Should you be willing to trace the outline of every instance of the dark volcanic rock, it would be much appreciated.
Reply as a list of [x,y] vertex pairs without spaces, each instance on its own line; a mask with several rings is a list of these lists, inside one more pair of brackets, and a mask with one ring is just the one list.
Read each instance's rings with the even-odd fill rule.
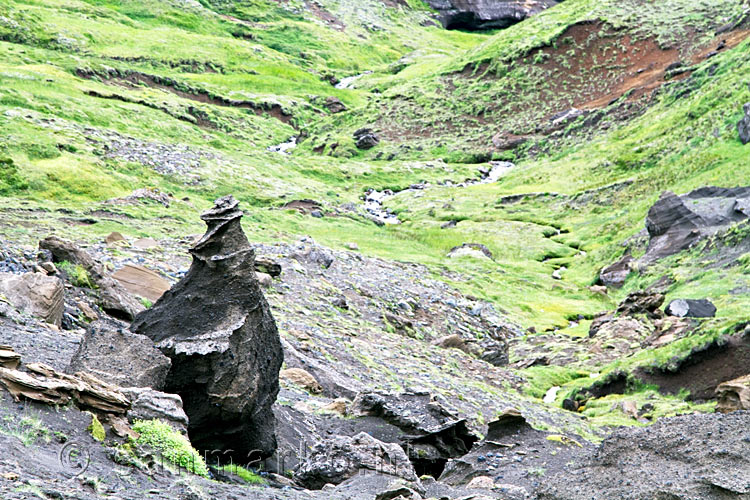
[[742,119],[738,122],[737,126],[739,137],[743,145],[750,143],[750,103],[746,103],[743,108],[745,114]]
[[347,109],[343,102],[338,98],[333,96],[329,96],[325,102],[325,107],[332,113],[339,113],[347,110]]
[[240,225],[242,214],[232,196],[217,199],[215,207],[200,216],[208,225],[208,231],[191,250],[193,262],[186,276],[161,297],[152,308],[139,315],[133,323],[132,330],[151,338],[173,362],[164,390],[181,395],[190,422],[189,431],[193,444],[200,449],[231,450],[235,456],[248,460],[248,453],[266,457],[275,450],[274,420],[271,407],[279,391],[278,375],[283,359],[279,335],[268,305],[262,293],[254,272],[254,253]]
[[372,129],[366,128],[362,128],[354,132],[353,136],[356,143],[356,147],[359,149],[370,149],[374,147],[379,143],[379,139]]
[[540,467],[550,472],[565,469],[567,463],[590,445],[579,438],[556,436],[557,439],[548,439],[550,433],[532,428],[518,410],[510,408],[489,424],[486,439],[475,445],[469,453],[459,458],[449,461],[440,477],[440,482],[454,486],[465,485],[473,479],[485,477],[493,483],[491,488],[504,493],[498,498],[509,499],[530,499],[529,491],[533,491],[537,483],[529,471]]
[[641,261],[648,264],[660,258],[675,254],[690,247],[702,238],[713,235],[721,229],[748,218],[745,208],[750,200],[750,187],[729,188],[711,187],[703,187],[686,194],[678,196],[671,192],[665,192],[648,213],[646,224],[650,239],[646,254]]
[[439,12],[439,18],[444,27],[448,29],[463,29],[472,30],[501,29],[506,28],[558,3],[558,0],[428,0],[429,5]]
[[448,459],[462,456],[467,453],[478,439],[469,429],[465,420],[457,417],[442,406],[427,393],[407,393],[396,395],[369,392],[358,395],[352,405],[352,413],[356,416],[368,416],[381,418],[389,424],[399,428],[404,434],[399,437],[399,442],[407,449],[409,457],[419,474],[429,474],[437,477],[442,471]]
[[159,351],[147,337],[130,332],[113,322],[97,321],[89,326],[78,350],[71,360],[67,373],[87,372],[106,382],[123,387],[149,387],[158,389],[163,386],[172,362]]
[[666,309],[666,313],[671,316],[700,318],[705,317],[714,317],[716,312],[716,308],[709,300],[705,299],[693,300],[695,299],[675,299],[669,303]]
[[417,482],[418,478],[404,451],[397,444],[380,441],[363,432],[353,437],[338,436],[329,441],[316,444],[312,449],[311,455],[306,461],[302,462],[295,473],[295,481],[311,489],[318,489],[327,484],[338,484],[356,475],[362,471],[369,471],[402,478],[410,481]]
[[597,448],[580,459],[576,459],[563,471],[557,474],[546,476],[538,493],[542,500],[589,500],[593,498],[630,500],[663,499],[744,499],[750,495],[750,456],[747,452],[749,445],[750,412],[740,411],[728,415],[714,414],[696,414],[662,419],[648,428],[620,428]]

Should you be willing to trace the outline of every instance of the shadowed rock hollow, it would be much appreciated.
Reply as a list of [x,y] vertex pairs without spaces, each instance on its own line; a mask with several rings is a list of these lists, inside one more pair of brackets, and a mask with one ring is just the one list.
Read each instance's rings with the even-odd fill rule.
[[558,4],[558,0],[428,0],[429,5],[439,12],[440,22],[448,29],[482,30],[487,29],[499,29],[506,28],[523,20],[547,8]]
[[242,214],[235,199],[229,196],[217,200],[214,208],[200,215],[208,226],[207,232],[191,250],[193,261],[187,275],[148,310],[138,316],[131,327],[133,331],[150,337],[173,362],[164,388],[169,392],[177,393],[183,398],[185,410],[190,420],[189,431],[191,440],[198,449],[231,451],[236,458],[245,458],[271,455],[276,447],[273,415],[270,409],[279,391],[278,375],[283,358],[277,327],[254,273],[255,255],[240,225]]

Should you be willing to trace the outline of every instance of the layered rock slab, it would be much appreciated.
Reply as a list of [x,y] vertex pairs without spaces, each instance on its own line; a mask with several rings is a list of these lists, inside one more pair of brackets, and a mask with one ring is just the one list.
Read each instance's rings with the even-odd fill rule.
[[277,328],[254,272],[255,255],[240,225],[242,214],[235,199],[229,196],[217,200],[214,207],[200,216],[208,226],[207,233],[189,250],[194,260],[186,276],[162,296],[152,308],[138,315],[131,326],[133,332],[148,336],[172,362],[164,390],[181,395],[190,422],[189,433],[194,446],[204,450],[221,450],[243,459],[269,456],[277,448],[271,407],[279,391],[279,376],[283,355]]

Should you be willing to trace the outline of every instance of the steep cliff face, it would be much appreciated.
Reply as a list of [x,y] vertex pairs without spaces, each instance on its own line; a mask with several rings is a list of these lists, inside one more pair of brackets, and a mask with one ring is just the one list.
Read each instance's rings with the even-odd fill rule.
[[429,5],[440,12],[440,19],[444,27],[448,29],[457,29],[478,30],[506,28],[558,3],[558,0],[428,0]]

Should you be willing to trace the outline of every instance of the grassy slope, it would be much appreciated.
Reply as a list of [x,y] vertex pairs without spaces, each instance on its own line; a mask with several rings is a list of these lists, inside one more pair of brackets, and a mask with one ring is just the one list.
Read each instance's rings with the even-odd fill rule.
[[[290,4],[207,1],[193,11],[170,2],[138,1],[12,0],[0,9],[0,153],[13,159],[0,184],[0,208],[69,209],[81,215],[100,207],[99,203],[141,187],[157,186],[204,209],[215,196],[233,192],[250,212],[246,226],[253,240],[271,241],[309,234],[326,245],[339,246],[354,240],[366,254],[427,264],[437,277],[465,275],[453,284],[466,292],[492,301],[513,320],[540,330],[567,327],[568,320],[610,308],[617,299],[669,272],[678,279],[669,296],[710,296],[719,306],[719,318],[705,326],[702,334],[709,337],[740,320],[747,298],[728,294],[729,289],[748,284],[746,267],[704,270],[697,255],[684,255],[633,278],[610,301],[587,291],[600,267],[621,254],[621,242],[641,230],[646,212],[664,188],[682,192],[705,184],[738,185],[750,178],[744,149],[733,131],[743,102],[749,100],[747,42],[702,64],[691,79],[668,86],[645,115],[582,144],[572,143],[550,155],[522,162],[498,183],[461,189],[445,187],[400,195],[390,203],[405,222],[402,226],[380,228],[359,217],[313,219],[291,211],[270,210],[291,199],[312,198],[331,206],[358,200],[365,188],[404,187],[418,181],[461,180],[476,175],[475,167],[430,161],[467,139],[456,135],[452,143],[414,153],[414,160],[373,161],[389,144],[364,154],[342,145],[348,159],[310,154],[315,138],[290,157],[264,151],[298,131],[267,114],[200,103],[157,89],[119,87],[75,76],[81,68],[103,75],[111,68],[167,77],[222,97],[280,104],[296,117],[292,125],[348,142],[350,129],[381,110],[399,120],[411,119],[410,110],[397,108],[401,95],[417,96],[416,107],[448,116],[457,111],[450,106],[473,106],[476,95],[496,93],[505,80],[466,80],[452,103],[438,92],[443,76],[470,64],[489,63],[496,73],[510,58],[549,41],[574,22],[599,17],[617,26],[637,26],[640,37],[653,35],[665,43],[677,27],[705,28],[736,12],[735,2],[694,2],[644,3],[570,0],[525,23],[493,36],[457,33],[418,26],[426,14],[421,10],[387,9],[373,0],[359,10],[343,1],[328,0],[321,3],[347,27],[341,32]],[[147,166],[104,155],[95,133],[81,127],[168,145],[184,144],[213,155],[191,174],[200,178],[198,185],[185,184],[183,176],[160,175]],[[190,204],[174,204],[165,220],[161,208],[147,205],[112,209],[132,217],[85,227],[55,228],[70,234],[100,237],[115,229],[132,234],[188,234],[200,231]],[[468,241],[487,244],[497,261],[445,258],[450,247]],[[374,68],[360,90],[337,91],[321,78],[327,74],[348,75]],[[576,203],[576,194],[625,180],[635,181],[629,187],[601,195],[601,203]],[[705,338],[700,335],[655,352],[643,352],[638,358],[646,362],[667,358]],[[577,383],[565,374],[530,374],[537,395],[556,383]],[[5,226],[2,231],[15,239],[33,238],[49,224],[41,211],[39,227]],[[341,98],[353,111],[329,120],[321,102],[327,95]],[[566,196],[533,198],[511,205],[497,204],[503,195],[552,191]],[[130,103],[86,95],[90,90],[141,101]],[[197,127],[194,109],[202,110],[212,126]],[[454,230],[441,230],[438,225],[447,220],[461,220]],[[563,264],[568,268],[560,281],[552,279],[552,271]],[[405,55],[406,68],[393,75],[393,63]],[[611,367],[590,367],[606,373]]]

